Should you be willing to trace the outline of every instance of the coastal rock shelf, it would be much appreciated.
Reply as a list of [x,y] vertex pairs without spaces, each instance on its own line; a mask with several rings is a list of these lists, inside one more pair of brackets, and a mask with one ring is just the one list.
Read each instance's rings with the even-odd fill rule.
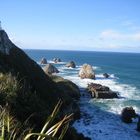
[[111,90],[110,89],[109,87],[100,85],[101,84],[92,83],[88,84],[88,85],[87,89],[89,93],[90,93],[92,98],[101,98],[105,99],[118,98],[118,97],[117,93]]

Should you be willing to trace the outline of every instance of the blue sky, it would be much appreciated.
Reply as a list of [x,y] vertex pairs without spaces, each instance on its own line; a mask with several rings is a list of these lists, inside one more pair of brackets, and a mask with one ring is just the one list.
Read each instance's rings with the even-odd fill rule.
[[75,50],[111,51],[134,52],[140,52],[140,0],[21,0],[0,0],[0,19],[2,22],[2,27],[6,30],[13,42],[21,48],[29,48],[40,49]]

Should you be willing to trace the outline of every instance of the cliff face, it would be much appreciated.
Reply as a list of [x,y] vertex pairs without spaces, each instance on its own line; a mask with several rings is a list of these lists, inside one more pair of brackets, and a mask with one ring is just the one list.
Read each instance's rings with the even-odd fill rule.
[[[18,95],[16,99],[16,103],[17,102],[15,106],[13,106],[14,110],[17,106],[22,106],[18,108],[22,109],[21,110],[21,113],[17,114],[24,119],[24,114],[30,114],[35,112],[40,117],[40,113],[43,113],[42,112],[46,115],[45,118],[50,113],[60,98],[64,101],[64,105],[63,109],[69,110],[68,109],[70,105],[70,112],[74,112],[76,110],[71,108],[77,108],[76,111],[80,109],[78,107],[70,96],[71,95],[63,95],[63,92],[53,80],[47,75],[44,72],[40,66],[26,55],[22,50],[12,43],[7,34],[4,30],[1,30],[0,33],[0,72],[3,73],[12,73],[10,74],[17,77],[17,78],[24,87],[24,93]],[[35,110],[29,109],[27,113],[25,108],[30,108],[30,104],[34,104],[34,108],[38,108],[41,110],[33,109]],[[35,100],[29,101],[30,102],[31,102],[29,105],[28,101],[30,99],[28,98],[33,98],[33,96],[36,96],[36,99],[40,100],[36,104]],[[24,96],[24,94],[28,94],[25,91],[30,92],[30,96]],[[28,105],[23,102],[25,99],[28,104]]]
[[[55,88],[57,91],[55,83],[48,77],[38,65],[37,63],[32,60],[20,49],[13,44],[8,37],[8,36],[4,30],[1,30],[0,33],[0,71],[3,72],[9,72],[16,76],[17,76],[21,79],[27,80],[25,81],[29,84],[31,85],[32,91],[36,91],[37,95],[41,97],[39,98],[46,99],[47,99],[49,105],[53,104],[52,103],[52,99],[56,104],[56,101],[59,97],[58,92],[56,95],[55,92],[56,94]],[[55,93],[55,99],[53,98],[54,96]]]

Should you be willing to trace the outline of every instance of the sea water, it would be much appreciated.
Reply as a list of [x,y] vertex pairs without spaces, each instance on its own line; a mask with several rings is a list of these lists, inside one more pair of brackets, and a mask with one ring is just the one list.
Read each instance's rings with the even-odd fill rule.
[[[121,121],[120,117],[121,109],[127,106],[132,106],[136,111],[136,112],[140,114],[140,53],[125,53],[103,52],[99,52],[77,51],[63,51],[41,50],[24,50],[32,59],[39,63],[42,57],[45,57],[49,63],[53,63],[57,67],[60,72],[61,73],[57,74],[63,77],[72,81],[79,86],[82,95],[79,103],[81,111],[81,119],[74,123],[74,127],[80,132],[89,137],[93,140],[140,140],[140,134],[136,130],[137,120],[133,120],[133,124],[126,124]],[[91,99],[85,89],[87,86],[87,84],[92,82],[97,83],[110,87],[110,89],[119,93],[120,99]],[[83,64],[86,63],[92,65],[94,70],[96,74],[96,80],[86,79],[81,79],[78,77],[78,73]],[[65,67],[65,64],[72,60],[76,63],[76,68],[69,68]],[[62,62],[56,64],[51,60],[54,58],[61,58]],[[108,73],[111,77],[107,79],[103,77],[103,73]]]

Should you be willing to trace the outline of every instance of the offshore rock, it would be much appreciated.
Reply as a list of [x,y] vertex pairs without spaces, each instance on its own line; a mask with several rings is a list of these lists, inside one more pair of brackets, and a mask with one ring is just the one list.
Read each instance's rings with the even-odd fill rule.
[[55,58],[53,59],[54,63],[62,62],[60,58]]
[[106,78],[109,78],[109,74],[105,73],[102,75]]
[[74,61],[71,61],[67,63],[66,66],[66,67],[71,68],[75,68],[76,66]]
[[59,73],[58,69],[53,65],[51,64],[47,64],[43,69],[46,74],[48,74]]
[[42,58],[40,64],[47,64],[47,62],[46,58]]
[[116,92],[113,92],[112,89],[111,91],[109,87],[100,85],[101,84],[91,83],[89,84],[88,85],[87,89],[89,93],[90,93],[92,98],[100,98],[107,99],[118,98],[118,96]]
[[84,64],[80,70],[79,73],[79,77],[83,78],[81,79],[87,78],[91,79],[95,79],[95,74],[91,65],[87,64]]
[[134,107],[127,107],[123,108],[123,109],[121,113],[121,118],[123,122],[127,123],[131,123],[132,122],[132,118],[138,117],[137,116],[137,115],[134,109],[132,108]]

